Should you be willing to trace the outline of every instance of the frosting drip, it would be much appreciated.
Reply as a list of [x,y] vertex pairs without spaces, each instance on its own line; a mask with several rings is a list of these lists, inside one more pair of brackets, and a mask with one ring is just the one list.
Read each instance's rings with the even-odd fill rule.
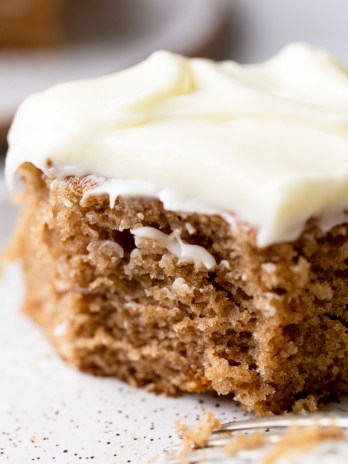
[[[348,72],[327,53],[301,44],[294,44],[287,47],[271,61],[256,65],[239,65],[233,62],[216,63],[202,59],[188,59],[163,51],[155,53],[143,63],[117,74],[92,80],[63,84],[27,99],[17,113],[9,137],[9,151],[6,164],[7,181],[11,186],[17,168],[24,162],[30,162],[48,174],[47,159],[51,160],[59,175],[96,175],[118,182],[126,181],[138,191],[146,185],[148,195],[158,196],[164,192],[168,207],[180,211],[194,211],[215,214],[233,213],[258,229],[257,240],[259,246],[295,239],[302,232],[305,222],[311,217],[317,217],[320,225],[326,229],[347,219],[342,213],[348,206]],[[106,181],[104,190],[110,194],[110,182]]]
[[170,252],[179,259],[179,263],[184,262],[191,262],[198,267],[202,266],[207,268],[209,270],[213,269],[217,264],[215,259],[206,249],[201,246],[184,243],[181,238],[179,231],[174,231],[172,235],[168,235],[159,230],[152,227],[141,227],[136,229],[132,229],[131,232],[136,239],[136,244],[139,239],[147,239],[154,240]]

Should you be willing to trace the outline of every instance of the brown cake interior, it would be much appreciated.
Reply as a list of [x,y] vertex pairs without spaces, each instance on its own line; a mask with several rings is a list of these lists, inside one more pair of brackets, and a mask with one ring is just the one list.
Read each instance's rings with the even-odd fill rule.
[[[338,226],[326,233],[321,232],[312,221],[296,242],[257,248],[255,244],[256,231],[241,222],[233,229],[222,217],[167,212],[159,201],[139,198],[119,198],[110,210],[108,196],[91,197],[85,206],[80,205],[82,194],[94,184],[91,178],[71,178],[63,182],[49,179],[29,163],[20,168],[26,190],[23,196],[24,207],[17,240],[17,251],[23,259],[27,288],[25,311],[43,327],[64,359],[93,374],[111,375],[154,391],[174,394],[180,390],[194,392],[215,391],[220,394],[230,394],[245,407],[259,414],[276,413],[303,408],[315,409],[318,400],[348,390],[347,282],[348,224]],[[214,256],[218,264],[211,270],[181,262],[153,239],[135,240],[129,229],[150,226],[169,234],[178,229],[185,243],[201,245]],[[124,248],[124,258],[119,256],[115,242]]]

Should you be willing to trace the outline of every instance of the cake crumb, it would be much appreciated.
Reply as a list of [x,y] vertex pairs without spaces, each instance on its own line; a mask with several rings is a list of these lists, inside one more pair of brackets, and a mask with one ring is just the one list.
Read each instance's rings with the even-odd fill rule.
[[297,413],[309,412],[313,412],[317,410],[318,408],[318,402],[316,398],[312,395],[310,395],[305,398],[300,399],[296,401],[294,405],[293,404],[292,412]]
[[319,442],[326,440],[338,440],[343,438],[343,433],[341,429],[335,426],[333,421],[333,425],[329,427],[321,427],[317,424],[307,428],[299,427],[290,427],[277,443],[275,444],[270,453],[265,456],[261,464],[275,464],[280,457],[292,455],[294,452],[309,453]]
[[250,435],[247,435],[240,433],[235,436],[234,440],[227,444],[224,449],[228,455],[234,455],[243,450],[250,450],[259,448],[266,444],[266,439],[264,433],[260,432],[255,433]]
[[221,421],[215,417],[213,413],[207,410],[206,409],[203,416],[195,427],[189,428],[184,424],[180,421],[176,422],[175,428],[176,432],[182,435],[183,443],[181,450],[181,454],[186,454],[196,448],[202,448],[206,446],[212,433],[216,430],[221,426]]

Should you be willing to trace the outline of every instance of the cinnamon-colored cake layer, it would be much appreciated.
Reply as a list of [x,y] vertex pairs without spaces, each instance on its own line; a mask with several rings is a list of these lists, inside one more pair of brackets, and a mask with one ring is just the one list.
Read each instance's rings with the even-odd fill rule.
[[[24,164],[20,171],[26,190],[23,196],[23,212],[17,240],[17,252],[23,259],[27,289],[25,311],[42,326],[64,359],[84,370],[97,374],[114,376],[133,384],[171,395],[180,391],[199,392],[214,391],[222,395],[230,394],[246,408],[259,414],[276,413],[304,408],[315,409],[319,400],[348,391],[347,279],[348,273],[348,223],[324,233],[311,221],[297,241],[260,248],[256,246],[256,230],[237,221],[233,228],[222,217],[166,211],[158,200],[139,198],[118,198],[112,210],[107,195],[91,197],[81,206],[82,194],[93,186],[93,178],[72,177],[64,181],[50,179],[30,164]],[[134,236],[131,230],[147,226],[169,235],[179,230],[183,243],[200,245],[215,258],[217,265],[211,269],[180,261],[158,241]]]
[[0,5],[0,47],[23,46],[32,46],[53,45],[61,42],[63,38],[62,27],[61,23],[63,10],[66,0],[1,0]]

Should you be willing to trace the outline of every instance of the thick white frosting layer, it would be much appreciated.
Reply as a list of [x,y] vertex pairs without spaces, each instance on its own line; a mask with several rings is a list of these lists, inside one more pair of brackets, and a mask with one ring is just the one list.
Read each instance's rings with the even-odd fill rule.
[[109,193],[126,181],[130,190],[123,189],[122,194],[142,194],[141,187],[146,195],[163,196],[165,207],[176,210],[223,214],[232,213],[258,229],[257,239],[260,246],[294,239],[302,232],[305,222],[311,217],[317,217],[320,225],[326,229],[346,219],[342,213],[348,206],[348,72],[327,53],[301,44],[295,44],[287,47],[271,61],[257,65],[239,65],[233,62],[216,63],[201,59],[187,59],[161,50],[139,65],[114,75],[88,81],[63,84],[27,99],[19,109],[9,135],[9,151],[6,163],[7,182],[11,185],[18,166],[29,161],[48,174],[47,160],[51,159],[57,176],[90,174],[106,178],[105,191]]

